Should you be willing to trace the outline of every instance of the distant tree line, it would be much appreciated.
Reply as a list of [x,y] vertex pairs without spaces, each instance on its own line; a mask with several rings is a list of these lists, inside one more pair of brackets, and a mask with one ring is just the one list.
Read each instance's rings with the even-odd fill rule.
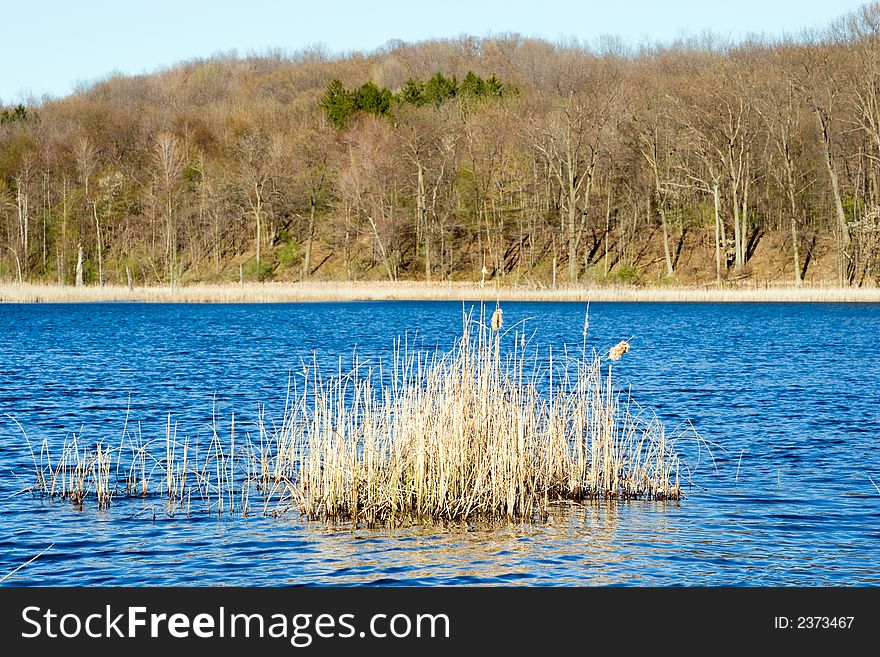
[[709,37],[630,50],[611,40],[597,48],[511,36],[390,44],[377,52],[332,58],[321,52],[199,59],[150,75],[108,78],[61,99],[0,108],[0,279],[85,284],[169,284],[197,280],[337,278],[481,279],[550,285],[601,282],[706,282],[739,280],[822,281],[856,285],[880,282],[880,7],[872,2],[821,31],[791,37],[728,43]]

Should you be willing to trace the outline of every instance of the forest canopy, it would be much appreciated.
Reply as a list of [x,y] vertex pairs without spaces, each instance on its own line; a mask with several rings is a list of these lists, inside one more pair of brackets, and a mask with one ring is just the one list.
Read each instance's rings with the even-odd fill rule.
[[517,35],[390,44],[375,52],[332,57],[317,51],[243,58],[225,56],[189,61],[149,75],[110,77],[64,98],[0,108],[0,279],[90,284],[114,283],[163,284],[196,281],[338,279],[492,280],[540,285],[620,282],[809,281],[860,285],[880,282],[880,7],[873,2],[810,35],[729,43],[707,37],[629,50],[612,41],[600,48],[550,43]]

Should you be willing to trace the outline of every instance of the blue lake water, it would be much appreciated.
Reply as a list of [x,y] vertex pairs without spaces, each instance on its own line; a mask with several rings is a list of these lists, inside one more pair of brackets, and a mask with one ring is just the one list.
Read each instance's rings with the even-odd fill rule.
[[[556,503],[546,523],[482,523],[375,529],[306,521],[294,515],[231,517],[202,513],[168,515],[159,500],[116,500],[105,510],[19,493],[34,480],[30,451],[11,416],[21,423],[34,445],[45,439],[56,446],[74,432],[87,441],[118,440],[127,414],[146,436],[162,436],[170,412],[180,435],[205,435],[213,413],[224,422],[233,411],[240,431],[251,431],[261,403],[270,417],[282,416],[289,372],[300,370],[302,357],[332,367],[339,357],[390,358],[395,337],[404,335],[427,348],[448,348],[461,330],[462,303],[422,302],[237,305],[140,304],[0,305],[0,578],[52,544],[51,549],[4,582],[17,585],[287,585],[291,584],[522,585],[875,585],[880,583],[880,493],[870,479],[880,484],[880,304],[591,304],[588,346],[602,351],[627,338],[633,349],[615,366],[618,382],[642,405],[653,408],[671,431],[689,420],[712,449],[695,451],[696,443],[683,444],[684,455],[695,470],[682,502]],[[582,345],[583,303],[505,303],[505,325],[524,320],[541,345]]]

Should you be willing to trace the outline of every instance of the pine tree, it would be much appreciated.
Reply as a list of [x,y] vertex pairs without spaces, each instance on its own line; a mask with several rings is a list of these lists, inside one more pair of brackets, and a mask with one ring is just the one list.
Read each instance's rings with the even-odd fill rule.
[[321,106],[324,110],[329,120],[336,128],[341,129],[345,128],[348,122],[350,116],[355,109],[355,102],[351,94],[347,91],[342,83],[338,78],[334,78],[329,82],[321,101]]

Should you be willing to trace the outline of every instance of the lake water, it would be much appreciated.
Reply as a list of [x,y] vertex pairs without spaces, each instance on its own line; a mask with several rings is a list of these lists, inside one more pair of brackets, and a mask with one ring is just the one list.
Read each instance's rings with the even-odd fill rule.
[[[671,431],[688,420],[713,448],[696,453],[693,441],[682,448],[695,472],[679,503],[635,502],[555,505],[546,523],[497,523],[373,529],[305,521],[296,516],[242,518],[203,513],[168,516],[160,500],[116,500],[105,510],[17,493],[34,482],[30,454],[12,415],[36,444],[45,437],[55,446],[74,432],[93,443],[104,437],[117,443],[127,414],[146,436],[161,436],[170,412],[180,435],[204,435],[213,413],[227,419],[233,411],[241,431],[251,428],[260,404],[275,418],[282,415],[289,372],[299,370],[301,357],[332,365],[339,356],[390,357],[393,338],[407,334],[425,347],[447,349],[461,330],[462,303],[373,302],[361,303],[241,305],[112,304],[0,305],[0,578],[52,544],[51,549],[4,582],[19,585],[287,585],[291,584],[520,585],[875,585],[880,583],[880,494],[870,479],[880,485],[880,304],[591,304],[589,346],[601,351],[626,338],[633,348],[615,367],[619,383],[641,404],[653,408]],[[581,346],[584,304],[505,303],[505,324],[525,320],[540,344]]]

